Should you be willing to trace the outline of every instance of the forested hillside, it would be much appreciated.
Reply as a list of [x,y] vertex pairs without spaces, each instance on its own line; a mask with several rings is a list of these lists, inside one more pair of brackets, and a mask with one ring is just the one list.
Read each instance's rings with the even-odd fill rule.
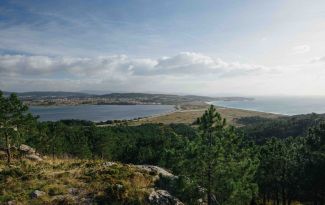
[[[193,126],[181,124],[146,124],[138,126],[129,126],[120,124],[115,126],[99,127],[92,122],[80,121],[39,122],[28,113],[28,108],[19,101],[15,95],[8,97],[0,96],[0,127],[1,132],[0,144],[2,150],[0,172],[0,202],[4,203],[10,200],[21,201],[31,190],[16,190],[11,187],[8,191],[7,184],[12,180],[20,181],[28,178],[27,164],[22,161],[17,149],[22,144],[26,144],[34,148],[41,156],[45,156],[49,159],[78,159],[89,160],[90,164],[97,160],[108,161],[113,161],[126,164],[146,164],[155,165],[168,169],[178,177],[173,180],[167,179],[160,186],[167,190],[185,204],[292,204],[297,203],[321,205],[325,201],[325,124],[323,116],[315,114],[277,119],[257,119],[253,118],[241,119],[241,124],[247,125],[237,129],[228,125],[212,105],[197,121]],[[116,192],[103,192],[102,200],[90,199],[95,204],[127,203],[129,195],[124,195],[113,199],[104,194],[110,193],[115,196]],[[96,178],[96,183],[100,183],[100,164],[88,165],[80,164],[81,168]],[[126,173],[123,177],[122,185],[128,188],[127,193],[140,193],[132,191],[132,186],[126,185],[130,175],[133,169],[126,169],[122,164],[121,173]],[[115,169],[101,173],[113,182],[112,177],[120,176]],[[104,183],[100,190],[111,189],[113,185]],[[78,181],[86,177],[80,173],[69,177],[79,177]],[[148,202],[139,199],[136,203],[144,204]],[[74,166],[78,165],[65,165],[63,161],[60,166]],[[147,196],[142,191],[140,198]],[[43,189],[45,193],[50,194],[48,189]],[[60,182],[49,181],[52,185]],[[92,169],[86,166],[92,166],[97,167]],[[98,192],[90,194],[98,196]],[[149,180],[148,185],[153,182]]]
[[244,125],[241,129],[246,134],[247,138],[251,139],[257,143],[263,143],[272,137],[279,138],[283,138],[304,136],[308,135],[309,129],[325,121],[325,114],[317,114],[313,113],[313,114],[300,115],[281,117],[272,119],[268,118],[254,117],[246,117],[238,119],[237,123]]

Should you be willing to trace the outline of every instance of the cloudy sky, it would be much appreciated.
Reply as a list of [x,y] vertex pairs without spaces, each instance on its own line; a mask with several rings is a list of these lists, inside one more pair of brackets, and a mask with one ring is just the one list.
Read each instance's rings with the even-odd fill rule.
[[223,1],[215,0],[170,0],[158,1],[142,0],[122,1],[86,0],[82,1],[72,0],[53,1],[35,0],[14,1],[0,0],[0,90],[15,91],[44,91],[48,90],[75,91],[91,90],[95,91],[176,93],[210,95],[325,95],[325,0],[254,0]]

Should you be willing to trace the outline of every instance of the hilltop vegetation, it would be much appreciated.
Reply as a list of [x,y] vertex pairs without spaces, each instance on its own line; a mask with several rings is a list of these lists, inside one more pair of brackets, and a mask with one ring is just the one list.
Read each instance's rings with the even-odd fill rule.
[[316,126],[321,123],[325,121],[325,114],[305,114],[307,115],[284,116],[276,118],[270,119],[272,118],[252,117],[244,117],[236,120],[237,123],[244,125],[241,130],[248,135],[246,136],[253,140],[257,143],[263,143],[272,137],[278,138],[283,139],[281,138],[296,137],[300,137],[308,135],[309,129]]
[[[81,121],[40,122],[30,117],[15,96],[7,98],[1,96],[1,133],[0,144],[5,152],[9,149],[11,154],[3,153],[0,170],[0,194],[0,201],[4,203],[13,200],[27,204],[32,203],[46,203],[59,204],[63,202],[53,200],[67,195],[66,204],[76,203],[70,200],[69,188],[76,188],[84,193],[79,199],[84,198],[95,204],[149,204],[148,197],[155,188],[166,190],[185,204],[223,204],[227,205],[248,204],[292,204],[300,202],[304,204],[323,204],[325,194],[325,123],[322,115],[306,115],[294,117],[284,117],[279,119],[247,118],[239,120],[245,127],[237,128],[229,126],[212,105],[192,126],[181,124],[145,124],[137,126],[120,125],[105,127],[98,127],[93,122]],[[172,179],[168,178],[153,179],[149,172],[141,172],[137,166],[125,164],[148,164],[160,166],[171,171],[177,177]],[[47,156],[47,160],[35,163],[27,161],[15,150],[23,143],[32,146],[43,156]],[[44,196],[37,199],[31,199],[30,194],[36,190],[44,192]],[[113,166],[106,166],[104,162],[119,161]],[[67,158],[67,160],[48,160],[54,158]],[[9,156],[13,160],[6,160]],[[175,201],[166,204],[175,204]]]
[[[16,93],[18,97],[19,97],[23,99],[28,98],[32,98],[36,99],[41,98],[47,98],[66,97],[82,97],[91,96],[90,94],[79,92],[73,92],[55,91],[36,91],[32,92],[22,92]],[[5,96],[8,96],[13,93],[11,92],[3,92]]]

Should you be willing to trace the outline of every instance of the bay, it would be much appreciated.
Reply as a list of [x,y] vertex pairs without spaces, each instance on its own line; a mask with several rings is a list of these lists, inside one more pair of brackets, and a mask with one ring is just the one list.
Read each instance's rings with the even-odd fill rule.
[[40,121],[56,121],[66,119],[74,119],[94,121],[95,122],[111,120],[117,120],[132,119],[141,117],[145,117],[162,114],[166,113],[171,112],[175,109],[173,105],[78,105],[76,106],[30,106],[30,112],[34,115],[38,115]]
[[276,113],[286,115],[296,115],[301,114],[316,113],[320,114],[325,113],[325,97],[285,97],[280,97],[253,97],[255,100],[236,101],[215,101],[210,103],[219,106],[231,108],[236,108],[241,109],[258,111],[265,112]]

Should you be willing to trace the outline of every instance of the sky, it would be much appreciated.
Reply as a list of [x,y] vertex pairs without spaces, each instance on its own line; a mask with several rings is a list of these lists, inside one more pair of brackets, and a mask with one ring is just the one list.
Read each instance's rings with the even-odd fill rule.
[[36,0],[0,0],[0,90],[21,92],[26,91],[65,91],[138,92],[192,94],[216,96],[238,95],[243,96],[274,95],[325,96],[325,0],[237,0],[166,0],[162,1],[150,0],[91,0],[58,0],[54,1]]

